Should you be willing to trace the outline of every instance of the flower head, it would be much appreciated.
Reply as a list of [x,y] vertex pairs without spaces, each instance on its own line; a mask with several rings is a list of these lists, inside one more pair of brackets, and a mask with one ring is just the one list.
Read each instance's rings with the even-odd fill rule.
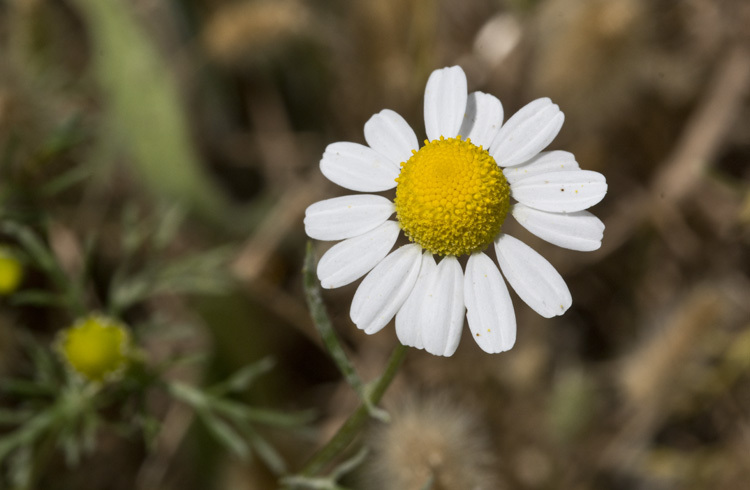
[[4,246],[0,246],[0,295],[6,295],[15,291],[18,287],[23,277],[23,266],[12,250]]
[[124,371],[130,360],[132,345],[131,337],[127,328],[115,320],[99,315],[93,314],[78,320],[73,326],[62,331],[57,340],[57,347],[61,356],[73,371],[87,380],[94,382],[102,382],[115,378]]
[[[423,488],[446,489],[483,489],[502,488],[496,478],[498,463],[484,421],[466,402],[460,404],[453,401],[444,394],[429,394],[410,397],[388,410],[392,419],[390,423],[376,426],[369,436],[368,446],[372,447],[372,456],[365,467],[367,488],[380,489],[419,489]],[[431,480],[433,486],[425,486]]]
[[[373,116],[363,127],[368,146],[344,141],[327,146],[320,163],[321,172],[334,183],[354,191],[372,193],[396,189],[394,201],[376,194],[356,194],[320,201],[308,207],[304,221],[308,236],[322,240],[342,240],[322,256],[317,268],[323,288],[341,287],[367,275],[356,291],[349,314],[356,325],[370,335],[380,330],[395,316],[399,341],[437,355],[452,356],[459,343],[465,316],[473,338],[483,350],[493,353],[511,349],[517,336],[515,315],[505,280],[530,307],[546,318],[565,313],[573,301],[564,280],[549,262],[528,246],[503,232],[503,222],[510,214],[530,232],[553,244],[573,250],[588,251],[599,249],[605,225],[586,210],[605,196],[608,184],[600,173],[581,170],[573,155],[563,151],[544,151],[561,129],[564,117],[558,106],[545,97],[527,104],[503,124],[503,106],[496,97],[480,92],[467,93],[466,75],[458,66],[433,71],[426,85],[424,110],[427,139],[421,149],[414,131],[400,115],[387,109]],[[401,230],[412,243],[391,252]],[[484,251],[493,244],[500,270]],[[468,255],[465,270],[457,258]],[[388,220],[395,213],[396,221]]]

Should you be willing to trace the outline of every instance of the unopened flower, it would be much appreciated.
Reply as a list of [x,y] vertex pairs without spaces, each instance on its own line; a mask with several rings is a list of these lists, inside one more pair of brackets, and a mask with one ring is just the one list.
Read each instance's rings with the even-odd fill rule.
[[23,277],[23,266],[18,257],[14,254],[12,250],[4,246],[0,246],[0,295],[6,295],[14,292],[18,287]]
[[79,375],[92,382],[101,382],[115,379],[124,372],[130,361],[132,350],[132,343],[130,334],[127,328],[116,320],[96,314],[92,314],[79,320],[72,326],[62,331],[57,340],[57,347],[60,354],[68,366]]
[[392,419],[390,423],[381,425],[368,435],[367,445],[372,448],[372,454],[367,463],[365,488],[382,489],[417,490],[427,488],[438,490],[445,489],[490,490],[504,488],[499,485],[496,452],[492,446],[485,423],[468,405],[454,403],[443,395],[414,396],[389,411]]
[[[473,338],[484,351],[494,353],[509,350],[516,341],[516,320],[510,296],[500,271],[523,301],[545,318],[563,314],[573,302],[563,278],[546,259],[528,246],[502,231],[508,213],[536,236],[562,247],[586,252],[600,248],[604,223],[585,210],[601,201],[608,187],[602,174],[580,169],[572,154],[562,151],[542,152],[557,135],[564,121],[563,112],[546,97],[527,104],[503,124],[503,106],[496,97],[480,92],[467,93],[467,80],[462,68],[456,66],[433,71],[426,85],[424,113],[427,139],[420,149],[415,133],[402,117],[388,109],[374,115],[363,127],[368,146],[344,141],[328,145],[320,163],[321,172],[332,182],[357,192],[380,192],[396,188],[395,200],[372,194],[349,195],[315,203],[306,210],[305,229],[310,237],[322,240],[343,240],[323,255],[316,269],[323,288],[337,288],[367,275],[356,291],[349,313],[354,323],[368,334],[377,332],[396,316],[396,330],[401,343],[449,357],[457,348],[466,315]],[[413,243],[391,252],[401,230]],[[494,245],[500,270],[483,250]],[[468,255],[465,272],[457,258]],[[444,257],[437,264],[434,255]],[[395,213],[396,221],[387,219]]]

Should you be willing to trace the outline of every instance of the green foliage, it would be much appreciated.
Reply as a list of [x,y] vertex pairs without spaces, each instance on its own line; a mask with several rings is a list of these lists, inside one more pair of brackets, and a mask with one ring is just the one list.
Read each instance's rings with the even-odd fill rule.
[[[156,372],[141,363],[125,374],[126,378],[106,384],[89,383],[65,368],[49,348],[28,337],[26,341],[27,351],[34,375],[32,379],[10,378],[0,381],[0,397],[20,400],[17,408],[0,410],[0,426],[12,429],[0,437],[0,465],[7,464],[10,469],[9,480],[16,488],[28,488],[41,468],[37,467],[51,448],[62,452],[68,466],[77,466],[85,456],[96,450],[97,433],[101,430],[117,430],[121,435],[130,437],[140,433],[146,446],[153,449],[161,428],[161,422],[146,406],[134,402],[152,390],[164,390],[173,398],[190,406],[210,434],[223,446],[238,458],[247,459],[254,453],[278,476],[287,472],[287,465],[281,455],[254,427],[260,425],[288,430],[300,428],[312,420],[312,412],[291,413],[249,406],[231,398],[251,388],[254,381],[273,367],[272,359],[266,358],[244,367],[225,380],[204,389],[181,382],[168,381],[162,378],[163,368]],[[103,418],[102,413],[118,406],[120,418]]]
[[[232,283],[227,273],[226,267],[233,254],[233,247],[225,246],[188,255],[176,257],[169,253],[168,247],[175,239],[185,215],[182,206],[175,205],[162,209],[157,218],[139,219],[137,207],[127,206],[121,215],[123,234],[121,238],[122,260],[114,273],[109,287],[108,310],[113,316],[119,314],[128,308],[151,297],[163,294],[201,294],[205,295],[226,293],[231,287]],[[149,255],[149,260],[144,264],[139,262],[137,257],[139,253]]]
[[[32,488],[49,457],[58,451],[72,468],[97,449],[97,433],[108,431],[127,438],[140,438],[146,447],[155,450],[162,430],[162,420],[144,400],[159,392],[190,406],[199,420],[213,437],[232,454],[242,459],[255,455],[274,473],[279,475],[287,473],[287,462],[255,426],[265,426],[281,430],[297,430],[312,419],[310,412],[292,413],[249,406],[237,399],[238,395],[251,389],[255,381],[273,368],[274,362],[269,357],[241,368],[227,379],[205,388],[171,380],[168,372],[174,367],[205,360],[205,353],[171,357],[151,367],[141,350],[135,354],[129,369],[117,377],[103,382],[90,382],[78,376],[59,358],[53,342],[40,342],[32,333],[22,333],[24,351],[29,365],[25,376],[3,378],[0,382],[0,399],[9,401],[10,406],[0,410],[0,464],[10,469],[6,476],[0,476],[0,484],[16,489]],[[109,278],[106,297],[102,302],[111,316],[118,317],[160,295],[202,295],[226,292],[233,286],[226,269],[233,252],[230,246],[183,254],[174,254],[174,243],[179,240],[184,214],[182,205],[158,208],[154,214],[145,215],[133,205],[122,212],[120,245],[121,261]],[[64,269],[52,248],[44,226],[40,230],[11,219],[0,220],[0,231],[17,242],[25,266],[46,278],[46,282],[13,293],[10,298],[11,305],[53,310],[73,320],[93,310],[89,305],[96,302],[89,263],[97,249],[96,230],[82,239],[86,244],[83,266],[74,275]],[[151,329],[160,327],[160,320],[145,320]]]
[[97,386],[85,384],[71,377],[54,357],[52,351],[36,342],[31,336],[25,338],[26,349],[35,375],[32,379],[7,378],[0,382],[0,394],[5,398],[15,398],[21,401],[15,409],[4,409],[0,414],[0,424],[14,428],[0,438],[0,464],[7,462],[11,469],[12,479],[18,488],[26,488],[30,478],[39,470],[32,465],[38,464],[37,452],[44,451],[50,444],[62,451],[68,465],[77,465],[83,454],[89,454],[95,449],[95,437],[100,421],[98,410],[102,401]]
[[206,214],[220,214],[224,206],[223,199],[201,169],[193,147],[175,83],[166,61],[154,48],[135,21],[125,1],[102,2],[98,0],[76,0],[77,5],[91,31],[97,79],[106,98],[108,118],[107,130],[121,137],[120,146],[131,154],[139,174],[150,189],[158,196],[167,196]]
[[251,407],[229,398],[232,394],[246,390],[258,376],[270,369],[274,363],[267,358],[244,367],[222,382],[204,389],[194,387],[183,383],[176,382],[169,384],[169,392],[176,398],[190,406],[212,436],[227,449],[240,459],[247,459],[253,450],[276,475],[286,474],[287,467],[282,457],[254,428],[255,424],[289,429],[299,427],[311,421],[313,416],[312,412],[288,413]]
[[348,490],[337,482],[343,477],[354,470],[364,462],[369,452],[367,448],[363,447],[354,455],[334,467],[326,477],[312,477],[296,475],[283,478],[281,481],[286,487],[299,488],[304,488],[318,490]]
[[120,312],[150,297],[166,293],[179,294],[217,294],[227,291],[230,286],[229,279],[224,271],[225,265],[231,256],[231,249],[222,248],[163,263],[154,263],[147,267],[130,274],[124,272],[115,276],[111,285],[109,308],[111,312]]
[[16,239],[26,255],[29,265],[44,273],[55,287],[55,291],[29,289],[16,293],[13,298],[16,304],[28,304],[40,306],[54,306],[66,308],[76,316],[83,315],[86,310],[84,302],[83,285],[84,278],[80,276],[72,278],[63,270],[53,252],[32,228],[14,221],[7,220],[0,222],[0,231]]
[[366,408],[372,416],[384,422],[388,422],[388,413],[375,406],[378,401],[373,399],[372,390],[374,385],[369,385],[362,382],[355,369],[345,352],[335,332],[323,301],[319,282],[315,272],[315,257],[311,242],[308,242],[304,265],[304,285],[307,303],[315,326],[321,336],[330,355],[347,382],[357,393]]

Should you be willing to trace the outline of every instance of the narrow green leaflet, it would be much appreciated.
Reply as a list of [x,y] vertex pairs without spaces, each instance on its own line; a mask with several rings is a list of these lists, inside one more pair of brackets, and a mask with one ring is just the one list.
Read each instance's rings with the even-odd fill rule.
[[275,366],[275,362],[271,357],[266,357],[254,363],[244,366],[233,374],[227,379],[209,388],[207,391],[213,395],[218,397],[223,396],[229,393],[236,393],[246,390],[257,378],[270,371]]
[[250,453],[248,445],[235,429],[209,410],[205,409],[201,409],[196,411],[200,420],[214,437],[218,441],[240,459],[245,460],[249,457]]

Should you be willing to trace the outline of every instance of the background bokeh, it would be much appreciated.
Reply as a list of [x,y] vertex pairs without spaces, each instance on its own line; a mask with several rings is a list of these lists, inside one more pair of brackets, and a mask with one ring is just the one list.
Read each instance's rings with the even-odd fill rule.
[[[192,353],[207,354],[206,362],[167,374],[198,383],[219,379],[246,364],[271,355],[276,367],[241,397],[255,404],[293,410],[314,408],[319,416],[305,430],[265,432],[293,472],[356,408],[357,399],[323,349],[305,305],[301,276],[306,240],[301,218],[308,204],[346,192],[322,178],[317,165],[325,146],[338,140],[364,143],[363,124],[384,107],[401,113],[423,140],[422,95],[431,70],[459,63],[467,73],[470,89],[496,94],[509,115],[532,99],[548,95],[566,114],[565,126],[550,148],[572,151],[583,168],[603,172],[609,184],[608,196],[592,210],[607,225],[601,250],[590,253],[566,251],[540,241],[512,222],[507,227],[556,265],[571,289],[574,305],[562,318],[542,319],[515,297],[519,339],[511,352],[486,356],[466,335],[455,356],[445,359],[412,349],[383,404],[395,417],[390,427],[376,421],[356,443],[372,448],[364,462],[344,483],[351,488],[406,489],[420,464],[445,477],[432,488],[595,489],[744,489],[750,479],[750,33],[750,3],[744,0],[233,0],[0,0],[0,196],[3,216],[44,230],[51,249],[66,272],[86,275],[88,308],[104,303],[131,234],[157,234],[179,213],[185,219],[162,252],[140,251],[133,260],[148,264],[212,250],[197,263],[182,263],[193,284],[167,280],[157,296],[122,309],[122,319],[135,327],[149,361]],[[75,469],[53,458],[39,473],[39,489],[276,489],[275,477],[258,458],[242,462],[219,447],[178,403],[156,396],[148,400],[163,423],[155,449],[115,432],[101,434],[98,450]],[[0,376],[23,373],[26,365],[16,339],[23,330],[46,342],[73,320],[60,311],[5,301],[0,304]],[[371,337],[355,329],[347,313],[356,284],[323,294],[336,328],[364,379],[377,377],[397,340],[392,326]],[[21,287],[43,287],[44,280],[28,269]],[[330,245],[316,242],[318,256]]]

